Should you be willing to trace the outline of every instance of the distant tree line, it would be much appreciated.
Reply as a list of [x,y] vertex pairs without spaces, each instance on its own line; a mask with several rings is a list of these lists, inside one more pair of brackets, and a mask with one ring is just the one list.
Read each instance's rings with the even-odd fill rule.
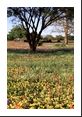
[[[18,39],[22,41],[28,42],[28,40],[26,38],[26,33],[24,29],[23,30],[22,26],[16,26],[13,28],[12,29],[7,35],[7,40],[11,40],[10,41],[14,40],[18,40]],[[58,35],[55,37],[51,35],[47,35],[43,37],[42,34],[40,37],[41,39],[39,43],[39,44],[42,43],[48,42],[46,43],[51,42],[59,42],[64,41],[64,39],[65,37],[61,35]],[[74,36],[69,35],[68,38],[68,40],[74,40]],[[32,37],[32,34],[31,35]]]

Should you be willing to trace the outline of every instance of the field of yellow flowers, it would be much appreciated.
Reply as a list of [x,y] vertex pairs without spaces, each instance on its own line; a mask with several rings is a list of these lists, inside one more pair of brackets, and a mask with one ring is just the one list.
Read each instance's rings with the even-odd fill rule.
[[64,52],[57,52],[45,53],[47,52],[41,53],[40,52],[34,53],[13,53],[8,52],[7,71],[7,108],[10,109],[73,109],[74,107],[74,57],[73,52],[66,52],[62,51]]

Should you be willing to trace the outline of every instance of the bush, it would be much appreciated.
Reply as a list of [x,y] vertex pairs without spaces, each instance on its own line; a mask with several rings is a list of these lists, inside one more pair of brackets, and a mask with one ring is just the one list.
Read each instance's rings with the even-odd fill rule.
[[14,35],[12,33],[8,33],[10,34],[7,34],[7,40],[13,41],[14,39]]
[[64,37],[60,35],[59,35],[55,37],[57,41],[58,42],[62,42],[60,41],[64,40]]
[[44,43],[42,41],[39,41],[38,46],[40,46]]
[[69,40],[74,40],[74,36],[70,35],[68,37]]
[[22,27],[18,26],[15,27],[11,30],[7,36],[7,40],[13,40],[18,38],[22,38],[25,37],[25,33],[26,33],[23,29]]
[[54,38],[52,35],[48,35],[43,38],[43,42],[53,42]]

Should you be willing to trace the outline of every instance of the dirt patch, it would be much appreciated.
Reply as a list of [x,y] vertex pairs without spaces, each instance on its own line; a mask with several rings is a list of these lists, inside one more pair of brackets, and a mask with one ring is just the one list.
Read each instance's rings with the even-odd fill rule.
[[[29,46],[30,45],[26,42],[18,41],[7,41],[7,48],[10,49],[8,48],[13,49],[30,49]],[[43,43],[42,45],[37,47],[39,49],[53,49],[53,43]]]
[[28,43],[27,42],[15,41],[7,41],[7,48],[16,49],[28,49],[29,47]]
[[[44,43],[40,46],[37,46],[37,51],[41,50],[42,51],[48,51],[49,49],[49,51],[53,50],[54,51],[55,50],[57,51],[60,50],[58,51],[63,50],[67,51],[68,49],[68,51],[72,49],[73,51],[74,47],[74,44],[73,43],[69,43],[68,45],[64,47],[58,46],[56,46],[63,43]],[[7,48],[9,51],[13,50],[11,51],[20,50],[21,51],[26,50],[30,50],[29,44],[27,42],[19,41],[7,41]]]

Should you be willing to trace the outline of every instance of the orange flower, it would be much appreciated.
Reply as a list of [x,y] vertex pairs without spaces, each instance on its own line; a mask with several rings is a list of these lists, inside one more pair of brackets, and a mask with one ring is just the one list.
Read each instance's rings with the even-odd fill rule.
[[70,104],[70,109],[74,109],[74,104]]
[[15,106],[15,109],[20,109],[21,107],[21,106],[18,102]]

